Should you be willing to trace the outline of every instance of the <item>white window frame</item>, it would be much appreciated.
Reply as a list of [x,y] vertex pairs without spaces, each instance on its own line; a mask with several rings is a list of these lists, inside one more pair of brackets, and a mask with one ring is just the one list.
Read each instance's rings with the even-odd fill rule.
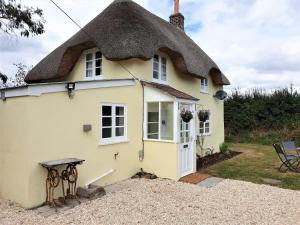
[[[174,103],[176,102],[168,101],[148,101],[146,102],[145,103],[145,123],[144,136],[144,140],[152,141],[165,142],[175,142],[175,138],[177,134],[177,129],[174,128],[178,125],[176,123],[177,117],[175,111],[175,106],[178,106]],[[170,140],[161,139],[161,104],[164,103],[173,103],[173,138],[174,139]],[[149,125],[148,118],[148,104],[151,103],[158,103],[159,107],[158,108],[158,139],[154,139],[148,138],[148,123]],[[155,133],[149,133],[152,134],[157,134]],[[149,122],[152,123],[156,123],[154,122]]]
[[[152,81],[157,83],[166,84],[168,83],[168,71],[167,67],[168,63],[167,61],[168,61],[166,56],[165,55],[155,54],[156,57],[157,55],[159,60],[158,63],[158,78],[154,78],[153,74],[154,72],[154,56],[152,59]],[[166,61],[166,80],[162,80],[162,61],[163,57]]]
[[[84,80],[98,80],[103,79],[103,56],[100,50],[96,49],[92,49],[84,51]],[[86,61],[87,63],[86,57],[88,54],[92,54],[93,55],[92,62],[92,67],[93,75],[91,77],[87,77],[86,74],[87,67],[86,66]],[[96,52],[100,52],[101,54],[101,74],[97,76],[96,75]]]
[[[123,104],[105,103],[101,103],[100,106],[100,145],[114,144],[117,143],[127,142],[129,141],[127,135],[128,130],[127,119],[127,105]],[[104,116],[103,117],[102,107],[104,106],[109,106],[112,108],[112,112],[111,116],[112,120],[112,125],[110,126],[112,130],[112,134],[111,137],[107,138],[103,138],[102,136],[103,128],[106,128],[102,126],[102,120]],[[124,136],[116,136],[115,132],[116,128],[121,127],[123,127],[123,126],[116,126],[116,118],[118,117],[116,114],[116,107],[124,107]]]
[[[211,112],[209,112],[209,117],[205,122],[199,121],[199,133],[200,135],[204,135],[205,136],[210,135],[212,134],[211,127],[212,127],[211,124]],[[208,125],[209,132],[206,132],[206,129]],[[201,128],[201,124],[203,124],[203,128]],[[201,130],[203,130],[203,133],[201,133]]]
[[200,83],[200,92],[205,93],[209,93],[209,82],[207,78],[201,78]]

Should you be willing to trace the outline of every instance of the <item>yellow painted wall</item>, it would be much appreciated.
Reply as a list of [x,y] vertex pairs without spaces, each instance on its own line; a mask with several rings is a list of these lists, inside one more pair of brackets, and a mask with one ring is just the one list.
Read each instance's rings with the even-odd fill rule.
[[[77,157],[87,160],[84,164],[78,167],[79,171],[79,187],[114,168],[114,173],[101,180],[98,184],[103,185],[110,184],[130,177],[141,168],[148,172],[154,173],[161,177],[178,179],[178,160],[177,145],[173,143],[145,141],[145,158],[143,162],[139,162],[138,153],[142,146],[142,89],[139,83],[134,86],[96,89],[77,91],[73,99],[69,99],[66,93],[59,93],[45,94],[39,97],[26,97],[10,98],[5,102],[0,101],[0,197],[13,200],[27,208],[37,206],[45,200],[45,183],[46,171],[38,165],[38,162],[69,157]],[[210,109],[212,116],[212,135],[206,138],[206,147],[213,147],[217,150],[220,143],[224,142],[223,102],[215,100],[212,96],[220,87],[213,86],[211,79],[209,79],[210,93],[206,94],[200,93],[200,80],[189,76],[177,73],[168,56],[167,71],[169,85],[201,99],[198,108]],[[113,103],[128,104],[128,142],[110,145],[98,145],[100,133],[100,103]],[[152,80],[152,60],[144,61],[137,58],[119,62],[139,78],[150,81]],[[103,69],[104,79],[133,78],[130,74],[116,62],[109,61],[103,58]],[[70,82],[83,80],[84,70],[84,56],[82,55],[73,70],[67,78]],[[92,124],[92,131],[84,133],[82,129],[83,124]],[[114,154],[119,153],[118,159],[114,160]]]
[[150,141],[145,141],[145,153],[144,151],[145,157],[143,163],[143,169],[148,172],[156,174],[159,177],[163,178],[167,178],[177,180],[178,178],[178,163],[177,144],[173,143],[164,142]]
[[29,119],[27,103],[28,105],[29,99],[23,98],[18,98],[14,101],[5,101],[7,102],[0,101],[0,179],[0,198],[4,198],[14,200],[20,203],[24,203],[28,201],[28,188],[29,182],[27,169],[29,165],[28,158],[29,154],[28,150],[29,136],[29,128],[27,122]]
[[[167,84],[179,90],[180,90],[200,99],[199,103],[197,106],[197,112],[201,109],[210,110],[211,114],[211,135],[205,136],[204,147],[214,148],[217,153],[219,150],[219,145],[224,142],[224,106],[223,101],[216,100],[213,96],[217,91],[222,89],[222,86],[216,86],[210,78],[208,79],[209,85],[209,93],[204,93],[200,92],[200,87],[201,83],[200,79],[195,78],[188,75],[179,73],[174,66],[168,55],[158,52],[167,58]],[[152,81],[152,60],[145,61],[138,59],[133,59],[117,62],[110,61],[103,57],[103,71],[104,79],[133,78],[123,67],[118,64],[120,63],[128,69],[135,76],[143,80]],[[83,80],[85,57],[83,53],[75,67],[68,78],[70,80],[74,81]],[[199,134],[199,122],[197,118],[197,126],[196,133]],[[200,150],[198,145],[197,150]]]
[[[13,200],[27,208],[37,206],[45,200],[45,186],[46,170],[38,166],[39,162],[70,157],[75,157],[87,160],[84,164],[78,167],[79,171],[79,180],[78,185],[82,186],[113,168],[115,172],[100,181],[99,185],[105,185],[128,178],[136,173],[141,167],[138,153],[142,146],[142,109],[141,86],[134,86],[96,89],[77,91],[72,100],[66,93],[45,94],[39,97],[29,97],[11,98],[4,102],[0,102],[0,127],[1,132],[0,143],[0,173],[1,177],[0,186],[0,197]],[[128,105],[128,142],[111,145],[99,145],[100,129],[100,103],[120,103]],[[82,128],[83,124],[92,124],[92,131],[85,133]],[[114,153],[120,153],[115,161]],[[116,96],[116,92],[123,94]]]

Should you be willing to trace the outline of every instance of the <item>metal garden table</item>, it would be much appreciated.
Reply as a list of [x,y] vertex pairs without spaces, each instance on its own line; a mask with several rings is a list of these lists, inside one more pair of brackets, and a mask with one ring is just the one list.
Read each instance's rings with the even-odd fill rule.
[[[47,204],[56,207],[54,196],[54,189],[58,187],[61,181],[62,185],[62,188],[64,203],[66,203],[66,198],[73,198],[77,199],[76,190],[77,181],[78,177],[78,172],[76,166],[83,163],[85,160],[74,158],[68,158],[59,160],[54,160],[38,163],[47,170],[48,174],[46,180],[46,199],[45,204]],[[63,169],[60,175],[57,166],[66,166],[64,170]],[[64,182],[67,182],[67,189],[65,190]]]

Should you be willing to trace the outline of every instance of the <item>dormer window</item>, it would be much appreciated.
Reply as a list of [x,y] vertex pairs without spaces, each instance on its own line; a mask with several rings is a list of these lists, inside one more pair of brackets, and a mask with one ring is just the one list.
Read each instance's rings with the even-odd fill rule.
[[102,78],[102,53],[99,51],[90,51],[86,53],[85,58],[85,79],[90,80],[98,79]]
[[200,91],[204,93],[208,93],[209,92],[208,79],[204,78],[201,79],[201,84]]
[[153,59],[153,81],[155,82],[162,83],[166,83],[167,81],[167,59],[164,57],[157,55],[155,55]]

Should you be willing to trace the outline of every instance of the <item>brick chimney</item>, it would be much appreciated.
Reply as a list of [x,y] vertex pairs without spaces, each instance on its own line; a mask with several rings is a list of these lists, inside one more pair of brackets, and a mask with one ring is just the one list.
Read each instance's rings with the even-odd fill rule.
[[183,30],[184,30],[184,17],[179,11],[179,0],[174,0],[174,14],[170,16],[170,23],[179,28]]

